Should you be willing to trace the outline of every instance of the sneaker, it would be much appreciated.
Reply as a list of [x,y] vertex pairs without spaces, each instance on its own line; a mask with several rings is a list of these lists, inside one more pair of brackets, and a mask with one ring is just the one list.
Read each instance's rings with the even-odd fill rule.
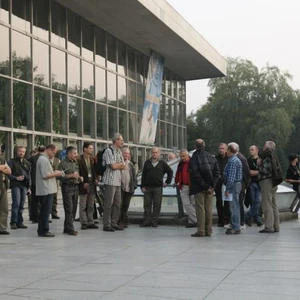
[[22,229],[26,229],[29,227],[27,226],[22,223],[22,224],[17,225],[17,227]]
[[245,230],[246,229],[246,225],[244,224],[245,225],[240,225],[240,230]]
[[53,218],[51,219],[59,219],[61,218],[57,215],[55,215],[51,217]]
[[117,231],[121,231],[125,229],[124,228],[120,226],[116,225],[112,225],[111,227],[115,230]]
[[87,225],[87,228],[90,229],[98,229],[99,227],[98,226],[94,224]]
[[9,232],[5,230],[1,230],[0,233],[0,235],[9,235],[10,233]]
[[251,220],[246,220],[245,222],[247,226],[251,227],[252,225],[252,224]]
[[231,228],[229,229],[227,229],[225,233],[228,235],[236,235],[241,233],[241,230],[235,230]]
[[259,233],[274,233],[274,231],[266,229],[262,229],[264,230],[260,230]]
[[12,223],[11,225],[11,229],[15,229],[13,230],[18,229],[17,225],[14,223]]
[[55,237],[55,235],[50,232],[48,232],[44,234],[38,234],[39,237]]
[[194,228],[197,226],[195,224],[189,223],[184,227],[187,228]]
[[224,225],[224,228],[229,229],[233,228],[231,227],[233,226],[229,223],[230,224]]
[[66,234],[73,236],[77,236],[78,234],[78,232],[74,230],[72,231],[70,231]]
[[201,234],[197,232],[193,234],[191,234],[191,237],[205,237],[205,234]]
[[111,232],[115,232],[115,229],[110,226],[106,227],[103,227],[103,231]]

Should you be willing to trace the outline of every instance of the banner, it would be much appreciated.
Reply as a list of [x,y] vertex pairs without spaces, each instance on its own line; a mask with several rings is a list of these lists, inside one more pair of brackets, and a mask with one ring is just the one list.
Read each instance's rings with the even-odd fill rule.
[[153,145],[155,141],[157,125],[157,121],[159,112],[160,99],[162,87],[162,82],[164,67],[164,60],[157,52],[152,52],[149,62],[149,66],[148,71],[146,88],[143,111],[141,126],[140,136],[139,141],[140,144],[149,144]]

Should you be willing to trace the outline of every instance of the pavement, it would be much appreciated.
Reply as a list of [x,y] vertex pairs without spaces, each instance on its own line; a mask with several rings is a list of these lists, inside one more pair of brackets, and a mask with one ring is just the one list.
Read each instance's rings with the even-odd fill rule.
[[[10,236],[0,236],[0,300],[24,300],[28,299],[41,300],[83,299],[120,300],[168,300],[172,299],[239,300],[290,300],[299,299],[300,289],[300,221],[296,220],[282,223],[280,232],[272,234],[259,234],[256,226],[246,228],[240,235],[226,236],[223,228],[213,227],[213,237],[195,238],[189,236],[195,232],[194,228],[188,229],[178,226],[160,226],[156,228],[143,228],[133,225],[123,231],[111,233],[100,229],[80,230],[80,223],[74,222],[79,233],[76,237],[63,234],[63,219],[55,220],[50,224],[51,232],[55,234],[54,238],[37,237],[36,231],[37,225],[27,222],[29,229],[10,230]],[[63,216],[61,208],[59,214]]]

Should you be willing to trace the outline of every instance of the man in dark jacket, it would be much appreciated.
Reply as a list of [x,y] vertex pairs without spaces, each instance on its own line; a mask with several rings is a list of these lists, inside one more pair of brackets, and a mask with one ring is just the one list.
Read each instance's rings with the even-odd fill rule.
[[190,181],[191,179],[190,193],[195,196],[198,229],[196,233],[191,235],[194,237],[198,237],[211,236],[212,232],[212,199],[214,191],[215,186],[220,176],[220,172],[218,163],[215,157],[211,154],[205,151],[204,152],[205,145],[205,141],[199,139],[195,141],[195,146],[196,150],[193,155],[190,161]]
[[[160,152],[157,147],[153,147],[151,151],[151,158],[144,163],[141,182],[141,189],[144,194],[144,222],[139,226],[144,227],[157,227],[159,219],[161,207],[162,195],[162,188],[166,186],[171,183],[173,172],[167,163],[159,158]],[[167,174],[167,178],[165,182],[163,182],[163,178],[165,174]],[[153,213],[151,213],[152,209],[153,205]]]
[[23,215],[24,205],[27,193],[30,194],[31,192],[30,187],[31,189],[31,181],[30,166],[29,162],[25,158],[26,148],[21,146],[17,148],[17,157],[13,158],[9,160],[8,164],[11,169],[11,175],[9,175],[11,191],[12,191],[12,199],[11,222],[11,229],[23,228],[26,229],[27,227],[23,222]]

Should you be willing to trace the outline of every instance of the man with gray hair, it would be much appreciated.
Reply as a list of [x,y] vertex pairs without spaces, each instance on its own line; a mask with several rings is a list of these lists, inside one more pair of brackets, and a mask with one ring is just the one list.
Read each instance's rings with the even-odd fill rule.
[[117,225],[120,212],[121,198],[121,186],[122,170],[125,170],[125,166],[124,161],[121,150],[120,150],[123,146],[124,141],[122,135],[119,133],[115,133],[112,139],[113,145],[106,149],[103,154],[103,161],[102,163],[106,168],[102,179],[105,187],[104,207],[103,218],[103,231],[113,232],[116,230],[123,230],[123,228]]
[[270,233],[279,232],[280,229],[279,224],[279,216],[275,198],[278,187],[277,187],[283,180],[283,176],[280,164],[278,159],[274,152],[276,146],[273,141],[268,141],[264,143],[262,155],[260,155],[261,159],[258,159],[257,163],[259,167],[258,179],[261,190],[262,198],[262,209],[265,221],[265,229],[258,231],[261,233]]

